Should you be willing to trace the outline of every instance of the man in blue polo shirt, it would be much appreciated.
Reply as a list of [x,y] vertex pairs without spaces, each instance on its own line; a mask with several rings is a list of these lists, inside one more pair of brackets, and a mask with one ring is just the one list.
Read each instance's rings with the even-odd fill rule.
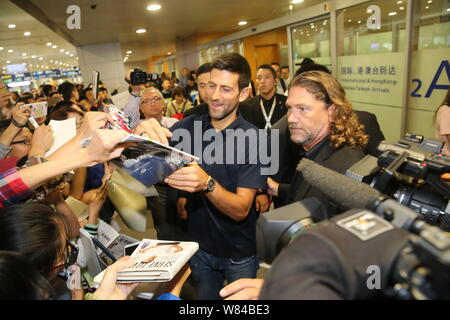
[[[259,162],[258,151],[258,129],[238,115],[237,108],[239,103],[247,99],[251,74],[250,67],[244,57],[234,52],[218,57],[212,64],[211,77],[208,86],[208,114],[190,116],[176,123],[171,129],[173,133],[171,145],[179,147],[174,140],[182,140],[184,151],[190,151],[201,158],[200,164],[192,164],[177,171],[164,180],[170,186],[183,192],[183,197],[179,201],[179,205],[187,216],[189,234],[192,240],[199,242],[200,250],[189,260],[198,299],[220,299],[219,292],[222,288],[224,280],[231,282],[241,278],[255,278],[259,265],[256,255],[256,222],[258,215],[253,205],[257,189],[266,189],[266,178],[262,173],[262,166]],[[178,139],[189,131],[190,140],[187,144],[184,138]]]

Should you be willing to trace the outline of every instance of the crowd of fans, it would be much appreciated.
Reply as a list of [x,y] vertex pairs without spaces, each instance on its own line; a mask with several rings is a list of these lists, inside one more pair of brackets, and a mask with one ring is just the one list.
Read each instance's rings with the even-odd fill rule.
[[[73,241],[80,235],[80,228],[85,228],[95,236],[100,219],[110,223],[115,209],[107,195],[108,181],[112,174],[108,161],[119,156],[126,146],[120,143],[128,133],[123,130],[109,130],[106,125],[115,123],[111,116],[103,111],[105,106],[115,104],[129,116],[133,133],[169,144],[174,128],[189,128],[189,119],[212,122],[213,126],[224,120],[210,108],[225,105],[227,94],[236,89],[237,119],[245,119],[244,127],[268,130],[275,128],[280,129],[280,171],[263,179],[240,168],[209,167],[205,177],[202,167],[194,165],[155,185],[159,196],[146,198],[152,215],[158,238],[165,240],[198,240],[203,258],[229,258],[240,266],[248,262],[247,256],[233,253],[215,256],[207,243],[219,240],[192,234],[196,206],[208,207],[210,211],[204,213],[213,216],[221,215],[219,230],[240,244],[244,243],[254,255],[255,234],[241,234],[243,230],[255,230],[254,222],[247,216],[268,211],[274,200],[276,208],[300,199],[296,188],[303,188],[301,178],[294,172],[300,156],[317,157],[312,151],[318,137],[329,144],[332,152],[350,147],[359,151],[347,154],[356,161],[365,153],[377,153],[369,147],[384,139],[376,119],[365,120],[366,114],[354,112],[339,85],[327,68],[308,60],[297,71],[291,85],[294,89],[292,96],[285,97],[292,78],[288,67],[273,63],[260,66],[256,76],[256,85],[252,87],[249,72],[245,68],[246,62],[235,56],[224,56],[193,71],[184,68],[179,80],[173,72],[170,77],[163,73],[154,81],[141,85],[129,85],[125,103],[119,106],[115,100],[120,93],[111,94],[101,83],[96,98],[92,87],[65,82],[57,86],[46,84],[38,89],[20,93],[14,92],[0,96],[0,284],[0,299],[57,299],[56,288],[60,272],[76,262],[78,251]],[[198,273],[200,257],[196,255],[190,270],[187,266],[168,291],[175,296],[180,296],[180,284],[184,284],[192,269],[194,287],[199,288],[198,299],[258,297],[263,281],[231,283],[241,278],[255,278],[258,261],[250,273],[241,272],[239,277],[228,277],[230,265],[217,272],[219,287],[205,274]],[[292,100],[299,88],[305,88],[321,103],[325,103],[333,125],[310,139],[304,139]],[[130,266],[131,259],[124,257],[108,267],[107,275],[98,289],[94,290],[88,276],[81,276],[81,286],[70,291],[72,299],[125,299],[136,285],[119,285],[115,283],[117,272]],[[74,137],[51,155],[46,155],[55,140],[50,121],[60,121],[75,118],[77,130]],[[85,203],[89,209],[89,218],[80,222],[65,200],[70,196]],[[46,101],[48,105],[47,116],[35,119],[37,127],[31,124],[29,104]],[[180,180],[189,179],[188,174],[202,177],[201,186],[192,188]],[[234,88],[223,75],[224,72],[240,75]],[[303,122],[307,132],[317,130],[315,122]],[[242,176],[247,181],[237,182],[226,170]],[[203,192],[208,193],[200,205],[195,196]],[[225,279],[231,284],[220,292]],[[251,238],[248,243],[241,241],[239,237]],[[212,295],[205,286],[216,288]],[[215,226],[205,226],[216,232]],[[125,76],[129,82],[130,72]],[[251,224],[247,229],[239,229]]]

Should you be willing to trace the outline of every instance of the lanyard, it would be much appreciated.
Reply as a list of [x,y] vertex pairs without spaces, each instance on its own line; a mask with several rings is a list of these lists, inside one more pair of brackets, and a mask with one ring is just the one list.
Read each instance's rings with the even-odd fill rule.
[[270,122],[274,112],[276,104],[276,96],[275,94],[272,106],[270,112],[268,116],[264,107],[263,99],[261,96],[260,103],[260,107],[262,111],[264,117],[266,121],[265,130],[270,129],[271,129],[271,122]]

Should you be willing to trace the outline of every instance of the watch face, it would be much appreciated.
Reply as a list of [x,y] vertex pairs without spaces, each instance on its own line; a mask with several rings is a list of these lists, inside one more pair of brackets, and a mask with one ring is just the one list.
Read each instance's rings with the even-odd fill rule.
[[209,192],[213,191],[213,190],[215,186],[215,180],[213,179],[209,179],[207,183],[207,188]]

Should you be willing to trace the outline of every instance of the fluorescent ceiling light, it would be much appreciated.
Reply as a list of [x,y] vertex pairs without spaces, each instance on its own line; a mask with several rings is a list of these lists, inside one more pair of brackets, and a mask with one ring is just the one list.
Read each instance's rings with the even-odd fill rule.
[[29,32],[24,32],[24,36],[29,36],[32,34]]
[[148,6],[147,5],[147,10],[152,11],[156,11],[161,9],[161,5],[157,4],[152,4]]
[[241,21],[237,24],[240,26],[247,25],[248,22],[246,21]]
[[304,0],[292,0],[291,2],[292,4],[296,4],[304,2]]
[[136,33],[141,34],[146,32],[146,29],[140,29],[136,30]]
[[132,51],[128,51],[125,53],[130,54],[132,53]]
[[397,15],[397,12],[391,12],[387,15],[392,16],[393,16]]
[[9,23],[8,28],[12,29],[16,28],[16,25],[14,24],[10,24]]

